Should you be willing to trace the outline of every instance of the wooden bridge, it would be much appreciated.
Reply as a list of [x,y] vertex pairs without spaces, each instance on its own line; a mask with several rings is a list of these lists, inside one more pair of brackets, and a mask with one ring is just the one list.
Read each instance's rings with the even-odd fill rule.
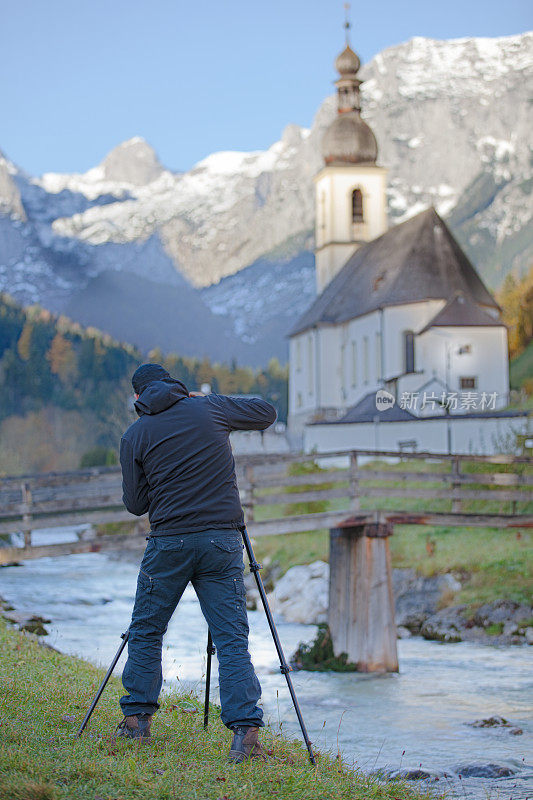
[[[533,528],[533,458],[506,456],[493,457],[366,451],[356,451],[315,455],[277,455],[236,457],[237,477],[250,536],[330,529],[330,598],[329,621],[336,653],[345,652],[363,670],[397,670],[397,657],[388,538],[397,524],[443,525],[464,527]],[[148,520],[130,515],[122,506],[120,469],[112,467],[0,479],[0,534],[22,533],[25,546],[0,546],[0,566],[40,557],[144,546]],[[133,533],[102,533],[92,529],[71,543],[40,545],[32,543],[32,530],[41,528],[134,521]]]

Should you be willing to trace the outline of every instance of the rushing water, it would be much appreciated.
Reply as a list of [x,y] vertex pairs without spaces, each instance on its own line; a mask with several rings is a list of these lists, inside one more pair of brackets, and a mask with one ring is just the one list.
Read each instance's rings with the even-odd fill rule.
[[[415,638],[399,641],[400,674],[383,676],[299,672],[292,675],[311,739],[319,749],[340,752],[363,769],[423,769],[441,777],[432,785],[437,792],[446,791],[449,797],[502,800],[533,798],[533,700],[532,647],[494,648],[466,643],[440,644]],[[138,570],[134,559],[98,553],[40,559],[0,570],[0,594],[19,610],[39,614],[52,620],[47,641],[58,649],[107,666],[120,643],[120,633],[128,627]],[[163,661],[166,686],[180,684],[202,692],[207,629],[191,586],[186,591],[165,637]],[[250,612],[250,649],[263,689],[263,702],[266,715],[274,728],[298,737],[299,731],[285,683],[278,670],[278,661],[263,611]],[[516,774],[505,779],[457,778],[459,765],[490,762],[510,767]],[[279,619],[277,628],[288,657],[300,641],[313,638],[315,627],[291,624]],[[474,729],[464,724],[497,713],[524,730],[522,736],[513,736],[504,728]],[[37,543],[59,539],[58,532],[39,532],[33,540]],[[73,533],[63,531],[62,539]]]

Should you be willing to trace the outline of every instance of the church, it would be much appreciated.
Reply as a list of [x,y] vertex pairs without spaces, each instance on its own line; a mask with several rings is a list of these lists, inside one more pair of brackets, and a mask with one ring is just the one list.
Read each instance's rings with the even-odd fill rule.
[[502,321],[499,306],[435,209],[431,207],[395,227],[387,228],[387,168],[378,164],[378,147],[374,133],[361,116],[359,59],[348,43],[336,60],[338,113],[324,135],[322,146],[324,165],[315,178],[316,225],[315,238],[317,298],[290,331],[289,430],[294,442],[312,425],[329,426],[344,422],[396,421],[404,423],[445,417],[498,413],[509,401],[507,329]]

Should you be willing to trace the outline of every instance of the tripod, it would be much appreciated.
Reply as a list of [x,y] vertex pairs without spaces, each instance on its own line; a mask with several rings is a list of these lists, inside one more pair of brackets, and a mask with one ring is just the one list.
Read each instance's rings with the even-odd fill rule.
[[[242,526],[241,532],[251,571],[253,573],[276,649],[280,663],[280,671],[285,677],[295,711],[309,755],[310,762],[315,765],[315,758],[290,675],[291,668],[286,661],[283,650],[271,612],[266,594],[260,574],[262,567],[256,560],[246,527]],[[122,641],[90,706],[76,735],[81,736],[128,641],[129,629],[121,635]],[[211,669],[212,657],[216,651],[212,640],[211,633],[208,629],[207,649],[206,680],[203,725],[207,729],[209,718],[209,704]]]

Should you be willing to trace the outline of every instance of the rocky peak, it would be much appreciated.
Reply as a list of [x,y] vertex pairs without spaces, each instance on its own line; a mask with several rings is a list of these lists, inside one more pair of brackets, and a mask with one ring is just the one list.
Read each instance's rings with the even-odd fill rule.
[[13,177],[17,170],[12,163],[8,161],[0,150],[0,214],[5,214],[23,220],[27,219],[22,203],[20,194]]
[[141,137],[135,137],[120,144],[109,153],[101,163],[105,180],[120,183],[127,183],[137,186],[147,185],[160,176],[163,171],[162,167],[153,148]]

